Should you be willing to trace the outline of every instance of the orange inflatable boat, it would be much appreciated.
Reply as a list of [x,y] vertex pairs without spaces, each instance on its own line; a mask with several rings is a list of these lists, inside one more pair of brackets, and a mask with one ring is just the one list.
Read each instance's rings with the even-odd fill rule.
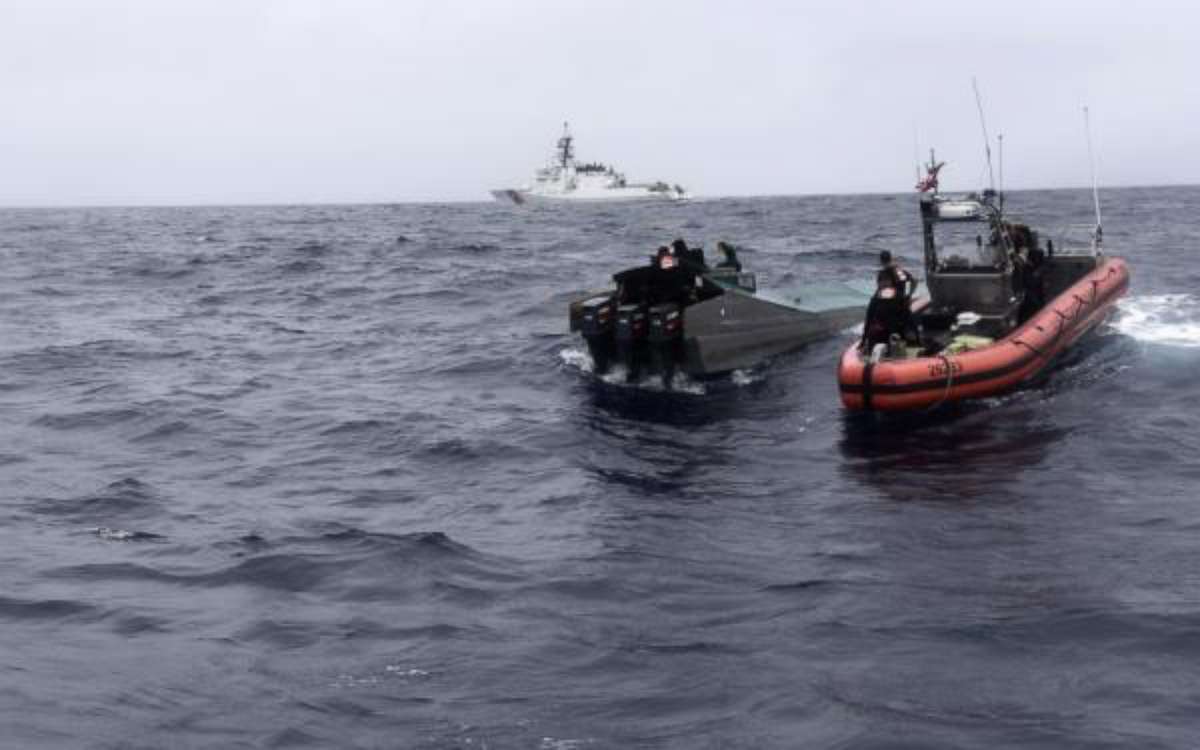
[[841,357],[838,374],[842,402],[848,409],[890,412],[930,409],[946,403],[996,395],[1008,391],[1044,371],[1054,358],[1104,320],[1128,287],[1130,275],[1125,262],[1118,258],[1098,258],[1092,268],[1019,326],[991,343],[984,337],[966,337],[965,347],[948,346],[935,355],[880,358],[873,362],[857,341]]
[[919,184],[927,298],[916,299],[912,277],[891,263],[891,253],[882,253],[876,293],[869,307],[862,339],[849,347],[840,359],[838,377],[842,403],[850,410],[889,412],[926,410],[948,403],[1001,394],[1042,373],[1056,357],[1105,319],[1128,288],[1130,274],[1124,260],[1102,254],[1100,220],[1084,235],[1079,227],[1070,227],[1056,238],[1040,238],[1037,232],[1005,214],[1003,195],[991,191],[952,198],[937,192],[937,171],[942,167],[931,157],[928,178]]

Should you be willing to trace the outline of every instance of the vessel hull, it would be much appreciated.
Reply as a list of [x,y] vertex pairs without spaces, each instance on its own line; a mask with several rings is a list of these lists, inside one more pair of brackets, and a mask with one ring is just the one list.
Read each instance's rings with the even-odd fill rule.
[[582,331],[598,371],[603,372],[609,362],[624,362],[631,372],[668,374],[678,370],[693,376],[712,376],[755,366],[772,357],[836,335],[861,321],[869,296],[867,290],[859,285],[826,283],[803,286],[791,292],[791,296],[759,294],[736,288],[726,288],[720,295],[683,307],[682,335],[667,355],[653,347],[646,347],[645,356],[630,358],[619,350],[611,333],[588,337],[582,329],[583,306],[587,301],[613,296],[612,291],[592,292],[572,303],[569,312],[571,331]]
[[834,336],[861,321],[867,299],[818,311],[801,309],[739,292],[728,292],[721,296],[687,308],[684,323],[684,354],[682,369],[692,375],[712,375],[752,367],[771,357],[791,351],[818,340]]
[[511,189],[491,190],[491,194],[497,201],[519,205],[572,204],[616,203],[672,203],[688,200],[687,196],[680,196],[676,194],[624,189],[617,189],[601,192],[591,192],[539,193],[525,190]]

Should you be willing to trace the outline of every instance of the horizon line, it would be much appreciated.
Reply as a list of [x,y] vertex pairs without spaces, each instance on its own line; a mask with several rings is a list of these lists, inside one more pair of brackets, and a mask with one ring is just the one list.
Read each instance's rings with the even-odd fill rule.
[[[6,204],[0,205],[0,211],[17,210],[137,209],[254,208],[316,207],[321,206],[415,206],[503,204],[491,199],[475,199],[416,200],[298,201],[159,203],[82,203]],[[914,190],[900,191],[849,191],[798,193],[737,193],[692,195],[686,203],[692,201],[732,199],[808,198],[831,197],[919,195]],[[1100,190],[1120,190],[1166,188],[1200,188],[1200,183],[1182,182],[1176,183],[1110,185]],[[1092,191],[1092,185],[1075,186],[1008,188],[1003,193],[1074,191],[1079,190]],[[950,194],[977,192],[983,189],[945,191]],[[585,205],[607,205],[601,201]],[[569,202],[547,205],[571,205]]]

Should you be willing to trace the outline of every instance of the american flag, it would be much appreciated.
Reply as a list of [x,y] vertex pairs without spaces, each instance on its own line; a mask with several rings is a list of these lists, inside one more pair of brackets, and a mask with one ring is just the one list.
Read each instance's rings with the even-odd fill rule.
[[927,175],[918,182],[915,187],[917,191],[923,193],[932,190],[936,191],[938,187],[938,174],[940,170],[946,163],[942,162],[935,163],[931,162],[927,168]]

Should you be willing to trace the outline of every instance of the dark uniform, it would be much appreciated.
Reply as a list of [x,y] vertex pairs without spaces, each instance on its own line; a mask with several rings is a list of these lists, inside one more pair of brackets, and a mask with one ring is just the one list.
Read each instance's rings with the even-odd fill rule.
[[677,238],[671,245],[672,252],[680,263],[682,267],[693,275],[703,274],[708,268],[704,256],[702,248],[690,249],[682,238]]
[[695,284],[695,274],[681,262],[677,254],[664,247],[660,248],[650,277],[646,300],[648,304],[673,303],[685,305],[691,302]]
[[[907,301],[889,287],[878,291],[871,299],[868,305],[864,327],[863,344],[868,351],[878,343],[888,343],[893,334],[904,335],[909,319]],[[885,289],[894,292],[889,296],[882,296]]]
[[890,280],[892,285],[904,299],[910,300],[916,290],[918,283],[912,275],[892,260],[890,253],[885,252],[887,261],[883,261],[885,254],[881,254],[882,267],[877,275],[877,280],[886,275]]
[[1022,277],[1021,284],[1024,293],[1019,312],[1019,320],[1023,322],[1029,319],[1046,305],[1044,284],[1045,267],[1044,262],[1045,254],[1040,248],[1034,247],[1029,252],[1028,258],[1019,268]]

